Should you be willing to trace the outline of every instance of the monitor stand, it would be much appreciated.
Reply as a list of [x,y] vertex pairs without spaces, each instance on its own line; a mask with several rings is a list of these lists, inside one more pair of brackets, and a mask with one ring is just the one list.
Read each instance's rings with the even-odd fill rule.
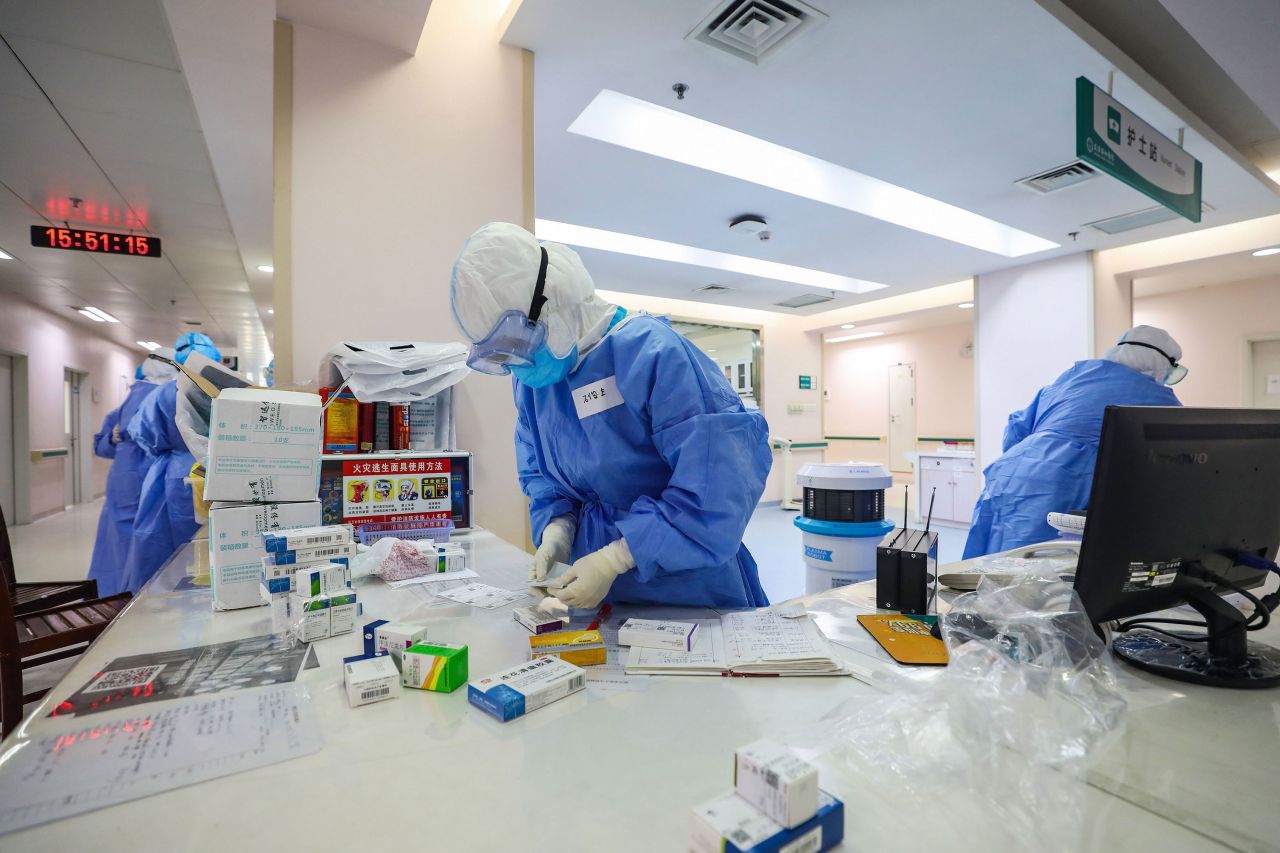
[[1137,629],[1114,638],[1113,650],[1119,658],[1141,669],[1176,680],[1222,687],[1250,689],[1280,686],[1280,650],[1262,644],[1246,642],[1245,615],[1208,588],[1188,592],[1187,601],[1208,623],[1207,633],[1216,637],[1206,642],[1185,642]]

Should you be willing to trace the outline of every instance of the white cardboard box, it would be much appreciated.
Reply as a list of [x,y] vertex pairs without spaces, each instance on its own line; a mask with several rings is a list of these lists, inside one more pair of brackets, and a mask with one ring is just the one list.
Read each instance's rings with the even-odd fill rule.
[[377,657],[358,657],[346,658],[344,662],[344,679],[349,705],[356,707],[387,699],[398,698],[402,692],[401,677],[393,662],[386,655]]
[[262,559],[266,555],[261,534],[274,530],[315,525],[321,518],[321,505],[317,499],[298,503],[213,503],[209,513],[210,567],[213,609],[226,610],[264,605],[259,591],[262,571]]
[[819,806],[818,769],[779,744],[768,740],[759,740],[735,751],[735,790],[738,795],[772,820],[789,829],[797,826],[814,817]]
[[690,651],[698,624],[694,622],[685,622],[628,618],[618,631],[618,644],[624,646],[638,646],[647,648]]
[[267,502],[314,500],[318,495],[322,446],[321,401],[317,394],[242,388],[224,390],[213,400],[205,488],[206,500]]

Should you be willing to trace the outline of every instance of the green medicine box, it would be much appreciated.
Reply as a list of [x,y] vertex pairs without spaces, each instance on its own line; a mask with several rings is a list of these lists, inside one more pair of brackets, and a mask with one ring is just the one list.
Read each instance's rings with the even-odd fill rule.
[[469,673],[468,648],[465,644],[447,643],[419,643],[409,647],[402,653],[402,686],[439,692],[451,692],[467,682]]

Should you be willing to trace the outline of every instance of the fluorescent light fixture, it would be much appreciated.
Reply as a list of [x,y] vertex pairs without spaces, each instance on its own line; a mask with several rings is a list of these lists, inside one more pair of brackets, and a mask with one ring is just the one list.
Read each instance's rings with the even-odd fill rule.
[[0,250],[0,260],[12,260],[13,256],[2,250]]
[[1057,248],[1058,244],[941,201],[833,163],[689,115],[604,88],[568,128],[570,132],[835,206],[900,226],[1007,257],[1016,257]]
[[538,239],[629,255],[723,270],[753,276],[849,293],[860,294],[889,287],[884,284],[786,264],[594,228],[538,218],[535,222],[535,233]]
[[962,309],[970,309],[974,308],[974,302],[965,302],[957,305],[956,307]]
[[841,324],[840,328],[846,330],[852,329],[856,327],[856,324],[851,323]]
[[274,267],[269,264],[263,264],[257,266],[257,270],[264,273],[274,273]]
[[274,315],[274,308],[269,308],[268,307],[267,312],[270,315]]
[[1280,254],[1280,247],[1272,247],[1268,248],[1262,249],[1253,252],[1252,255],[1256,257],[1262,257]]
[[833,338],[827,338],[824,342],[829,344],[860,340],[882,336],[886,333],[882,331],[873,331],[856,334],[835,337]]
[[77,309],[79,313],[98,322],[118,323],[119,320],[106,312],[91,306],[85,306],[85,307]]
[[160,348],[161,344],[154,341],[136,341],[137,345],[152,352]]

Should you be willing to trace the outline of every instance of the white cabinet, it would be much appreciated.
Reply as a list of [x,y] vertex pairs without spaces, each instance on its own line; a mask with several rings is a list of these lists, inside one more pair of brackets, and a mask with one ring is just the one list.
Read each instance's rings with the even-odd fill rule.
[[930,499],[933,495],[933,521],[939,522],[969,524],[980,489],[980,476],[976,469],[976,461],[973,452],[957,451],[945,451],[936,453],[919,452],[916,456],[915,516],[921,526],[928,515]]

